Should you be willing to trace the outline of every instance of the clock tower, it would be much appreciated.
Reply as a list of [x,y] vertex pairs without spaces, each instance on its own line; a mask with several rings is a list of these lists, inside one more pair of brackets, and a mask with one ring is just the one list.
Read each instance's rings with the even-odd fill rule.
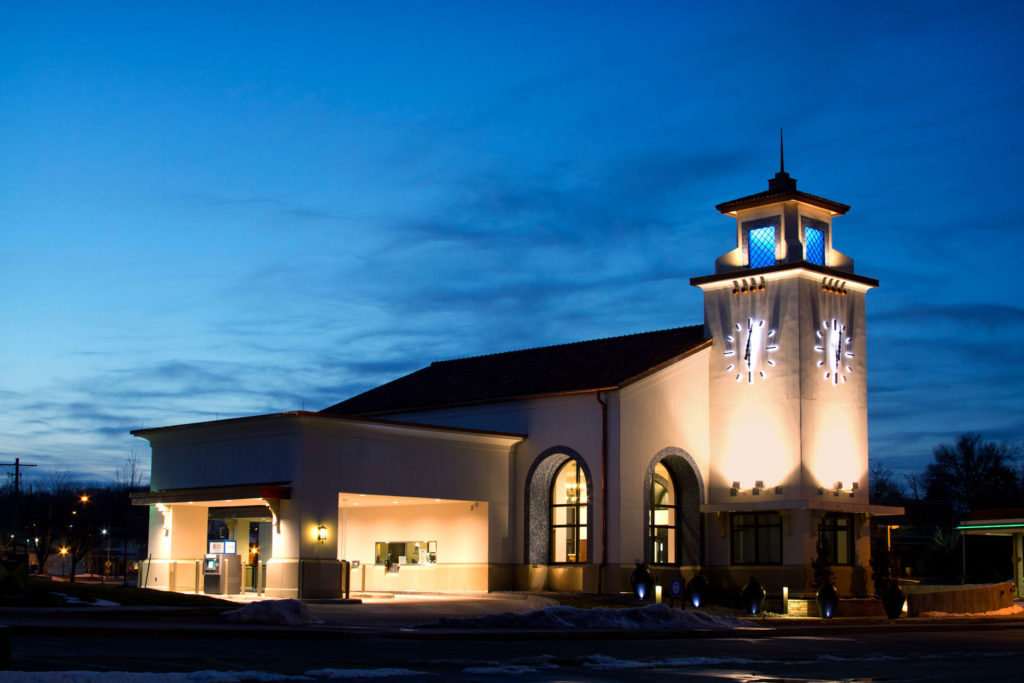
[[878,281],[855,274],[853,260],[833,247],[833,219],[848,212],[849,206],[801,191],[780,162],[780,170],[768,183],[768,190],[717,205],[718,211],[735,219],[736,247],[716,260],[714,274],[690,280],[704,292],[704,333],[712,339],[709,365],[710,427],[710,476],[705,512],[714,513],[708,535],[708,563],[726,567],[744,582],[755,564],[762,583],[775,577],[797,592],[805,585],[808,568],[824,544],[841,592],[861,592],[869,557],[870,551],[866,522],[869,511],[865,323],[865,295]]

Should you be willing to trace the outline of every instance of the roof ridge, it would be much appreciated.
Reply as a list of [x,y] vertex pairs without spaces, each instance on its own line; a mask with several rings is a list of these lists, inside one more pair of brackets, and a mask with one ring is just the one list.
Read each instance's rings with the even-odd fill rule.
[[626,338],[695,328],[704,326],[701,324],[697,324],[657,330],[652,330],[621,335],[611,336],[565,343],[523,348],[473,356],[456,357],[433,362],[427,367],[468,360],[494,357],[547,349],[576,346],[585,344]]

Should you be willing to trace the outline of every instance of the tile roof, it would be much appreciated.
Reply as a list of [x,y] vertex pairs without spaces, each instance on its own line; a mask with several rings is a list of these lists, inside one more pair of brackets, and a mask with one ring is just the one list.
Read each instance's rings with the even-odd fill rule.
[[371,415],[506,400],[534,396],[590,391],[619,387],[652,371],[698,348],[705,342],[703,326],[698,325],[651,332],[466,358],[435,362],[424,368],[322,410],[326,414]]
[[747,196],[719,204],[715,208],[725,214],[744,209],[748,209],[789,200],[795,200],[830,211],[834,214],[843,215],[850,211],[850,206],[821,197],[793,189],[780,191],[767,191]]

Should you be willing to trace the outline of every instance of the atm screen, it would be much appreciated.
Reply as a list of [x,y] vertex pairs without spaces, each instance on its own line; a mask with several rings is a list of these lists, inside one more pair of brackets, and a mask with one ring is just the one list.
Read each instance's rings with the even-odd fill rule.
[[218,571],[219,559],[218,557],[207,557],[205,560],[204,571],[209,572],[214,572]]

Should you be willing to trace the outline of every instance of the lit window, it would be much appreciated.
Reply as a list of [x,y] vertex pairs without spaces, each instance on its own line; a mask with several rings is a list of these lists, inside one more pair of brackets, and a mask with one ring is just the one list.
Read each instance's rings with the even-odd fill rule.
[[401,542],[375,542],[375,564],[388,566],[395,565],[434,565],[437,561],[437,541],[405,541]]
[[731,518],[731,562],[735,565],[757,565],[782,564],[782,531],[781,516],[776,512],[765,512],[763,513],[732,513]]
[[818,532],[818,542],[821,547],[821,553],[834,565],[852,565],[854,556],[852,531],[853,525],[852,515],[844,514],[828,514],[821,521]]
[[825,265],[825,235],[824,231],[818,228],[807,225],[804,226],[805,249],[805,259],[812,264]]
[[588,497],[585,475],[575,460],[569,460],[559,470],[554,479],[552,492],[551,529],[551,563],[585,563],[587,559],[587,509]]
[[649,524],[650,546],[650,561],[655,564],[669,564],[677,562],[676,524],[677,510],[675,490],[670,473],[662,463],[658,463],[654,468],[650,492],[650,520]]
[[767,226],[751,228],[748,232],[748,251],[750,268],[757,268],[775,265],[775,234],[776,230],[774,225]]

